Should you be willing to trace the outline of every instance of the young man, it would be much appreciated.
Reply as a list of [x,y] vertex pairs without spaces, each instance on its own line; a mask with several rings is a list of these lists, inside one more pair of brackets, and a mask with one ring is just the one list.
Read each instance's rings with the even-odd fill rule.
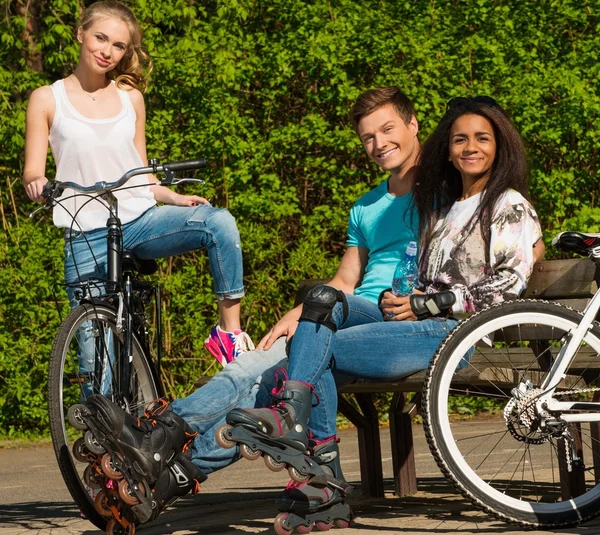
[[[293,335],[302,312],[302,304],[285,315],[261,341],[256,351],[245,353],[229,364],[205,385],[187,398],[177,399],[168,407],[161,406],[149,409],[147,420],[136,421],[103,397],[93,396],[86,403],[90,413],[89,418],[107,435],[112,447],[126,455],[137,472],[131,476],[138,480],[145,479],[154,490],[152,507],[148,510],[143,496],[138,496],[142,504],[138,506],[135,514],[140,523],[155,518],[172,497],[180,496],[192,489],[209,473],[232,463],[239,455],[237,448],[223,449],[215,442],[215,431],[233,408],[270,407],[269,393],[275,383],[275,369],[286,365],[285,340]],[[411,191],[415,163],[419,149],[417,121],[411,101],[396,86],[369,90],[361,95],[352,109],[354,127],[369,157],[390,174],[388,179],[359,199],[351,209],[346,252],[330,285],[353,297],[352,306],[370,308],[377,305],[379,294],[391,285],[394,269],[409,242],[417,240],[418,218],[412,210]],[[278,502],[285,510],[293,510],[294,504],[327,505],[331,492],[329,488],[315,488],[305,484],[300,490],[292,489]],[[403,315],[409,313],[401,307],[393,312]]]
[[[388,179],[359,199],[351,209],[347,242],[348,246],[334,277],[328,284],[348,294],[353,294],[376,304],[380,293],[391,286],[394,270],[408,243],[417,239],[418,222],[417,215],[410,210],[412,184],[415,164],[419,149],[417,121],[412,103],[396,86],[369,90],[360,96],[352,109],[352,118],[355,129],[370,159],[390,173]],[[294,333],[302,311],[302,303],[287,313],[259,343],[257,349],[269,349],[276,340],[283,336],[290,338]]]

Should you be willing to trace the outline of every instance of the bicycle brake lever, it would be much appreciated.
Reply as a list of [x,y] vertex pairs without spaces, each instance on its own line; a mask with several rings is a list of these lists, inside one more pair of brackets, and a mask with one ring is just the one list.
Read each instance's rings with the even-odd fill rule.
[[207,184],[206,183],[205,181],[201,179],[189,178],[182,178],[180,179],[175,179],[171,182],[168,183],[168,185],[176,185],[182,182],[190,182],[197,183],[203,185]]
[[31,219],[39,212],[45,209],[51,208],[48,205],[44,204],[36,209],[32,212],[30,213],[28,217]]

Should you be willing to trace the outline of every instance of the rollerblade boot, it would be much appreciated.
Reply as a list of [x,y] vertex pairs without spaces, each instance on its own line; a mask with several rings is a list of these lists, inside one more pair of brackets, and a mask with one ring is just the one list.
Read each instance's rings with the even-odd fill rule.
[[179,498],[184,496],[190,491],[195,495],[200,489],[200,483],[206,480],[206,476],[195,466],[191,460],[190,449],[184,453],[179,453],[168,464],[163,471],[156,482],[153,492],[153,511],[150,520],[154,520],[164,509],[175,502]]
[[160,400],[149,405],[143,418],[135,418],[104,397],[95,395],[88,398],[85,405],[75,405],[69,409],[69,420],[73,426],[85,432],[83,437],[76,441],[73,448],[75,459],[90,462],[84,473],[84,481],[91,488],[101,489],[95,500],[96,510],[102,515],[111,519],[106,532],[133,533],[135,522],[143,523],[153,519],[168,505],[191,490],[197,491],[200,483],[207,478],[191,461],[190,445],[196,435],[182,418],[171,411],[167,403]]
[[276,518],[274,524],[276,535],[288,535],[295,531],[299,533],[308,533],[315,528],[320,531],[326,531],[334,527],[344,528],[349,526],[352,518],[351,508],[345,503],[345,497],[352,491],[352,487],[345,482],[340,465],[339,456],[338,440],[334,437],[319,443],[311,442],[313,458],[323,469],[324,475],[315,477],[306,483],[299,483],[291,481],[281,495],[277,498],[276,503],[281,512]]
[[308,422],[312,406],[313,386],[303,382],[287,380],[271,393],[276,401],[272,408],[250,409],[235,409],[228,414],[226,419],[227,423],[217,429],[216,440],[222,447],[231,448],[239,443],[241,455],[250,460],[258,459],[262,454],[266,466],[273,471],[280,471],[287,467],[291,478],[298,482],[307,481],[310,477],[323,475],[322,469],[307,453],[309,442]]

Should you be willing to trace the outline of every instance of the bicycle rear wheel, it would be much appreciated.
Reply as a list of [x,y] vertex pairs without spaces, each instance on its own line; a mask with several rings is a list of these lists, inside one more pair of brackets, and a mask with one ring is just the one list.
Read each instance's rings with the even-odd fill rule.
[[[50,360],[48,394],[50,427],[53,444],[60,470],[73,499],[90,521],[101,529],[105,529],[107,521],[95,508],[93,493],[84,480],[84,471],[89,463],[76,460],[73,451],[73,444],[81,433],[70,424],[67,415],[69,407],[86,399],[90,394],[101,394],[113,399],[119,390],[116,385],[119,359],[127,358],[123,350],[123,333],[117,329],[117,312],[106,304],[86,303],[74,308],[61,326],[54,342]],[[158,397],[157,380],[154,375],[153,369],[137,337],[133,334],[131,368],[127,394],[117,396],[132,415],[141,416],[147,403]]]
[[[433,454],[441,470],[464,496],[497,517],[526,526],[546,527],[571,526],[600,515],[600,426],[598,422],[568,423],[559,420],[554,428],[537,425],[541,420],[534,403],[543,390],[539,388],[558,352],[583,317],[579,312],[554,303],[522,300],[494,306],[474,315],[460,324],[446,339],[432,360],[424,386],[424,415],[426,436]],[[553,395],[560,401],[600,401],[600,326],[595,323],[587,333],[568,369]],[[493,411],[464,420],[455,414],[483,400]]]

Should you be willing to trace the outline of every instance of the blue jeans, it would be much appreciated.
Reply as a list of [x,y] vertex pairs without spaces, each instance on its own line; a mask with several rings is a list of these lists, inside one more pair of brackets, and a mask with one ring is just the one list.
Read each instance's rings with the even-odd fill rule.
[[277,368],[287,366],[285,339],[281,338],[267,351],[262,350],[243,353],[229,364],[206,384],[188,397],[175,400],[172,404],[173,410],[183,418],[198,434],[194,441],[192,452],[192,461],[206,474],[227,466],[239,458],[239,448],[225,449],[220,447],[215,441],[215,431],[218,426],[225,423],[225,418],[228,412],[235,408],[250,408],[267,407],[271,405],[270,394],[276,383],[275,372]]
[[[194,207],[182,207],[166,205],[152,207],[135,220],[123,225],[123,249],[132,250],[141,259],[156,259],[184,253],[206,247],[217,299],[230,298],[235,299],[244,296],[242,253],[239,233],[233,216],[225,209],[216,208],[210,205],[201,205]],[[64,252],[65,260],[65,280],[67,284],[72,284],[92,278],[107,278],[107,228],[101,228],[88,232],[66,231]],[[68,291],[72,306],[76,306],[77,301],[74,297],[74,291],[71,287]]]
[[335,333],[326,326],[306,321],[301,321],[292,340],[288,366],[290,379],[313,384],[320,403],[312,410],[309,425],[314,437],[322,440],[336,434],[337,397],[335,375],[347,378],[362,378],[376,380],[396,380],[427,368],[432,357],[445,337],[459,323],[456,319],[435,318],[418,321],[384,321],[380,310],[375,304],[361,297],[346,294],[348,305],[347,318],[343,319],[343,304],[338,302],[332,312],[332,320],[339,329]]
[[[123,249],[132,250],[141,259],[155,259],[179,254],[206,247],[217,299],[230,298],[240,298],[244,295],[242,254],[239,233],[233,216],[226,210],[207,205],[192,207],[182,207],[165,205],[152,207],[135,220],[123,225]],[[65,280],[71,307],[78,306],[79,300],[75,284],[91,278],[107,279],[107,227],[83,233],[69,230],[65,231],[64,262]],[[96,353],[93,337],[88,334],[97,327],[90,321],[83,323],[77,334],[79,346],[77,353],[80,371],[85,374],[94,372]],[[105,364],[103,368],[106,374],[102,381],[101,392],[106,395],[109,391],[112,378],[111,367]],[[105,292],[103,283],[96,283],[89,289],[92,296]],[[84,397],[91,394],[91,385],[83,384]],[[105,358],[112,358],[111,352],[104,351]]]

